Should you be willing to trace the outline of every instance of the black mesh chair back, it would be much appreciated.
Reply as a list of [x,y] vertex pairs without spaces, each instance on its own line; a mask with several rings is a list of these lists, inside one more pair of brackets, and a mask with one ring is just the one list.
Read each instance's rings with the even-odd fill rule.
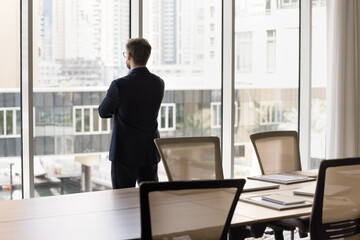
[[224,180],[179,181],[167,182],[145,182],[140,185],[141,226],[141,233],[142,239],[159,239],[163,240],[178,239],[187,239],[196,240],[200,239],[213,240],[223,240],[227,239],[228,232],[233,214],[241,192],[245,183],[245,179],[228,179]]
[[348,159],[325,160],[321,162],[319,171],[315,196],[313,206],[310,224],[310,234],[312,240],[341,239],[360,239],[360,162],[360,158],[346,158]]
[[169,180],[170,181],[186,180],[223,179],[223,174],[219,138],[214,136],[213,136],[207,137],[192,137],[170,138],[161,138],[155,139],[155,143],[163,161],[166,173]]

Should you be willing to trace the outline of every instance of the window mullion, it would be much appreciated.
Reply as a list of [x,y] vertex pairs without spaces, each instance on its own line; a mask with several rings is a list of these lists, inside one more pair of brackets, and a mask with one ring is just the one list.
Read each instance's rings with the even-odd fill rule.
[[311,91],[311,82],[312,72],[311,68],[312,62],[311,56],[312,30],[311,32],[312,24],[312,0],[305,0],[300,2],[300,47],[300,72],[299,95],[299,138],[300,152],[302,163],[302,169],[308,169],[309,161],[311,156],[310,152],[311,136],[311,98],[312,100]]
[[34,157],[33,118],[33,82],[35,66],[34,63],[34,44],[36,44],[34,37],[34,28],[36,25],[35,21],[34,4],[33,0],[23,0],[21,2],[23,11],[20,15],[28,17],[22,18],[21,27],[24,27],[21,38],[24,40],[21,49],[22,58],[21,60],[22,64],[21,85],[21,101],[22,123],[22,184],[22,198],[34,198]]
[[235,0],[223,0],[222,3],[222,74],[222,142],[222,154],[224,174],[225,178],[232,178],[234,175],[234,103],[234,66],[234,52],[235,48],[234,44],[235,20]]
[[130,38],[143,37],[143,24],[142,20],[143,10],[143,1],[141,0],[130,0]]

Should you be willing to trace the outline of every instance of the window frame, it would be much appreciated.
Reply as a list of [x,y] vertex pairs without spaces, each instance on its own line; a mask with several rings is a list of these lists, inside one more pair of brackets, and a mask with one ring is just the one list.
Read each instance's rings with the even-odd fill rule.
[[[22,12],[20,18],[28,21],[21,20],[20,31],[24,32],[23,41],[25,45],[21,47],[22,57],[22,63],[24,71],[21,78],[21,100],[22,128],[27,130],[22,132],[22,142],[23,184],[22,186],[23,198],[34,197],[33,147],[34,143],[33,130],[34,121],[32,112],[33,102],[34,68],[37,66],[34,63],[37,49],[33,47],[35,22],[34,4],[34,0],[23,0],[20,4],[29,6],[27,11]],[[234,73],[235,69],[234,60],[234,26],[235,0],[222,0],[222,36],[223,40],[222,45],[221,59],[222,63],[222,103],[222,119],[222,154],[224,174],[227,178],[233,176],[233,148],[234,144],[233,137],[234,133],[233,124],[234,109],[231,103],[234,98]],[[311,31],[312,21],[311,17],[312,7],[311,1],[300,1],[299,7],[300,9],[300,55],[299,86],[299,135],[303,169],[307,169],[310,151],[311,110],[310,106],[311,92]],[[130,0],[130,37],[142,37],[142,4],[143,0]]]
[[[78,106],[73,106],[73,134],[76,135],[90,135],[107,134],[111,132],[110,125],[110,118],[106,119],[106,124],[107,129],[106,130],[102,130],[103,125],[102,124],[102,120],[104,119],[99,117],[98,127],[98,131],[94,131],[93,126],[94,128],[94,121],[93,117],[94,109],[98,110],[98,105],[76,105]],[[77,124],[76,113],[77,110],[81,110],[81,130],[80,132],[76,131]],[[89,131],[83,131],[85,130],[84,111],[88,109],[89,111]]]
[[[266,36],[266,71],[269,73],[274,73],[276,72],[277,64],[277,48],[276,29],[270,29],[266,31],[267,38]],[[272,34],[270,37],[269,34],[272,33]]]
[[[276,125],[276,124],[279,124],[282,123],[282,114],[283,114],[283,110],[282,110],[282,102],[281,101],[262,101],[260,102],[260,108],[259,108],[260,114],[259,115],[260,118],[259,119],[260,126],[266,126],[266,125]],[[274,117],[273,117],[273,113],[275,114],[275,120],[273,122],[272,120]],[[265,109],[265,114],[264,114],[263,108],[267,108]],[[277,119],[278,117],[277,116],[280,116],[280,119]],[[264,119],[268,120],[268,121],[264,121]],[[270,113],[270,115],[267,114]],[[265,118],[264,118],[264,115],[265,115]],[[270,107],[270,110],[269,110]]]
[[[176,129],[176,103],[162,103],[159,109],[158,118],[157,117],[158,124],[158,128],[159,132],[168,131],[175,131]],[[173,127],[169,127],[169,108],[172,107],[173,109],[172,120],[173,118]],[[163,129],[161,126],[162,122],[161,118],[162,120],[161,112],[162,114],[162,108],[165,108],[165,126]]]
[[[212,102],[210,103],[211,119],[211,127],[212,129],[216,129],[221,128],[221,116],[222,116],[221,112],[222,106],[221,102]],[[238,127],[238,101],[235,101],[234,104],[235,114],[234,127]],[[216,109],[216,110],[214,109],[215,107]],[[215,113],[216,111],[216,115]]]
[[[21,116],[21,108],[19,107],[0,107],[0,112],[3,112],[3,127],[4,133],[2,134],[0,134],[0,138],[17,138],[21,137],[21,122],[21,118],[20,119],[19,126],[18,126],[17,117],[17,110],[20,115],[20,118]],[[13,133],[11,134],[7,134],[7,115],[6,113],[11,111],[12,113],[12,125]],[[20,132],[17,131],[17,127],[18,127],[20,127]]]
[[[236,32],[235,34],[237,47],[236,48],[236,58],[235,62],[236,66],[236,71],[240,73],[252,73],[253,69],[253,32],[251,31],[245,31],[241,32]],[[249,54],[244,53],[244,61],[241,61],[241,57],[244,52],[243,49],[248,49]],[[242,35],[246,37],[241,37]]]

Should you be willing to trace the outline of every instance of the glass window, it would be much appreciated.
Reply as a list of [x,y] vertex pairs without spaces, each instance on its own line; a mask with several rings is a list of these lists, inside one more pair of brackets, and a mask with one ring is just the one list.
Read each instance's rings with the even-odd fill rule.
[[299,5],[299,1],[297,0],[281,0],[280,3],[280,8],[297,8]]
[[252,51],[253,45],[252,32],[248,31],[249,32],[240,32],[235,34],[236,40],[236,55],[235,60],[236,70],[242,72],[251,72],[252,70],[253,49]]
[[[222,6],[222,1],[218,0],[211,1],[205,0],[183,0],[179,1],[173,0],[143,0],[144,7],[143,36],[152,44],[152,52],[148,64],[149,70],[158,75],[164,80],[166,89],[163,102],[174,105],[162,105],[159,114],[159,125],[162,137],[215,135],[221,137],[221,129],[211,128],[211,102],[221,101],[221,58],[222,30],[221,26]],[[160,179],[165,175],[165,171],[160,171]]]
[[215,103],[211,103],[211,127],[214,128],[220,128],[221,126],[221,116],[222,118],[221,109],[221,102],[217,102]]
[[108,119],[101,119],[101,122],[98,124],[101,124],[101,129],[103,132],[108,131],[109,131],[110,128],[109,125],[110,120]]
[[[93,131],[99,131],[99,123],[100,125],[99,120],[100,120],[99,117],[98,109],[94,108],[96,109],[93,109],[93,113],[92,117],[93,121]],[[103,130],[105,129],[100,129]]]
[[282,113],[281,102],[266,102],[262,101],[260,104],[260,125],[266,125],[277,124],[281,123],[282,119]]
[[[34,157],[34,165],[41,166],[42,171],[49,177],[47,185],[35,186],[35,196],[42,196],[63,194],[86,191],[82,187],[85,183],[81,176],[82,172],[80,163],[76,161],[78,155],[98,155],[100,160],[98,165],[92,167],[92,173],[91,182],[93,190],[111,189],[110,168],[108,157],[110,141],[110,119],[100,119],[97,108],[105,95],[111,81],[126,74],[128,70],[122,54],[129,36],[130,19],[129,10],[129,0],[109,0],[105,1],[91,0],[62,1],[46,0],[39,0],[34,7],[38,24],[34,27],[37,34],[35,40],[38,51],[34,70],[37,77],[34,81],[34,104],[36,108],[36,118],[34,147],[37,151]],[[61,178],[63,184],[61,188],[52,179]]]
[[15,115],[16,113],[16,135],[20,135],[21,133],[21,112],[20,110],[16,110]]
[[275,72],[276,70],[276,31],[274,30],[268,30],[267,33],[267,71],[270,72]]
[[84,132],[89,132],[90,130],[90,109],[86,108],[84,108],[84,114],[83,118],[84,126]]
[[8,135],[12,135],[14,134],[14,130],[13,125],[14,127],[13,118],[13,111],[6,111],[6,134]]
[[176,130],[176,108],[176,104],[161,104],[160,110],[159,113],[158,121],[160,128],[159,126],[159,131],[171,131]]
[[326,0],[312,0],[313,7],[312,12],[312,84],[311,131],[311,158],[309,164],[309,169],[318,168],[320,161],[325,158],[325,143],[326,121],[326,100],[327,78],[327,46],[326,42],[327,30],[327,25],[326,21],[327,17],[326,6]]
[[15,107],[17,108],[0,108],[0,137],[20,137],[21,131],[21,117],[19,107]]
[[[234,141],[234,176],[239,177],[260,174],[260,169],[249,137],[251,133],[274,130],[297,130],[298,119],[299,47],[299,8],[297,2],[291,0],[287,1],[283,0],[278,4],[272,4],[277,1],[256,1],[236,0],[235,23],[235,64],[236,68],[235,75],[235,98],[239,105],[236,111],[239,116],[236,121]],[[287,3],[292,5],[284,8]]]
[[75,131],[78,132],[82,132],[82,109],[76,109],[75,112],[75,118],[76,124]]
[[21,19],[20,14],[21,10],[20,1],[0,1],[0,81],[0,201],[4,200],[19,199],[23,196],[21,190],[22,184],[21,177],[22,167],[20,155],[21,153],[21,126],[20,95],[20,87],[21,59],[20,47],[21,31],[20,25]]
[[94,134],[109,133],[110,131],[109,124],[110,126],[110,119],[100,119],[100,118],[98,114],[98,106],[96,105],[94,106],[75,106],[74,108],[75,130],[75,134]]
[[[212,102],[211,105],[211,127],[214,128],[221,128],[222,118],[222,113],[221,102]],[[238,121],[238,104],[236,101],[234,104],[234,108],[235,120],[234,127],[237,127]]]
[[[75,156],[81,154],[99,154],[101,160],[99,165],[94,167],[92,180],[95,190],[110,188],[108,156],[111,120],[97,118],[97,108],[111,81],[128,71],[121,55],[129,35],[129,0],[111,0],[107,1],[89,0],[65,1],[39,0],[34,7],[38,25],[34,26],[36,49],[34,68],[34,112],[34,165],[38,166],[35,176],[49,176],[46,186],[35,183],[35,196],[43,196],[84,191],[80,188],[81,165],[75,161]],[[144,35],[150,42],[153,48],[148,65],[150,70],[164,79],[166,84],[165,101],[172,104],[162,106],[159,112],[159,126],[162,137],[177,136],[221,135],[221,41],[222,37],[221,20],[222,12],[220,0],[205,1],[181,0],[146,0],[144,4]],[[279,129],[297,129],[298,110],[299,0],[259,1],[236,0],[235,39],[235,176],[248,176],[258,169],[248,135],[254,132]],[[21,150],[20,65],[20,40],[23,36],[22,48],[26,48],[27,37],[20,34],[20,1],[1,1],[0,6],[0,90],[0,179],[12,170],[15,189],[10,186],[11,191],[0,190],[0,200],[21,198],[21,165],[20,154]],[[310,168],[316,167],[325,154],[326,76],[326,0],[312,0],[313,5],[312,48],[312,90],[311,159]],[[51,180],[57,177],[65,179],[63,189]],[[23,4],[23,12],[27,13],[27,5]],[[0,182],[2,188],[9,183]],[[27,25],[23,24],[23,34]]]

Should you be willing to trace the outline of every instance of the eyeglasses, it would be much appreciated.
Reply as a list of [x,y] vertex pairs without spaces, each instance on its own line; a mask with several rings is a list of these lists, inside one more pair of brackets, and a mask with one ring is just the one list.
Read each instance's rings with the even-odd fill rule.
[[128,54],[129,53],[125,51],[124,53],[123,51],[123,57],[126,58],[127,58]]

